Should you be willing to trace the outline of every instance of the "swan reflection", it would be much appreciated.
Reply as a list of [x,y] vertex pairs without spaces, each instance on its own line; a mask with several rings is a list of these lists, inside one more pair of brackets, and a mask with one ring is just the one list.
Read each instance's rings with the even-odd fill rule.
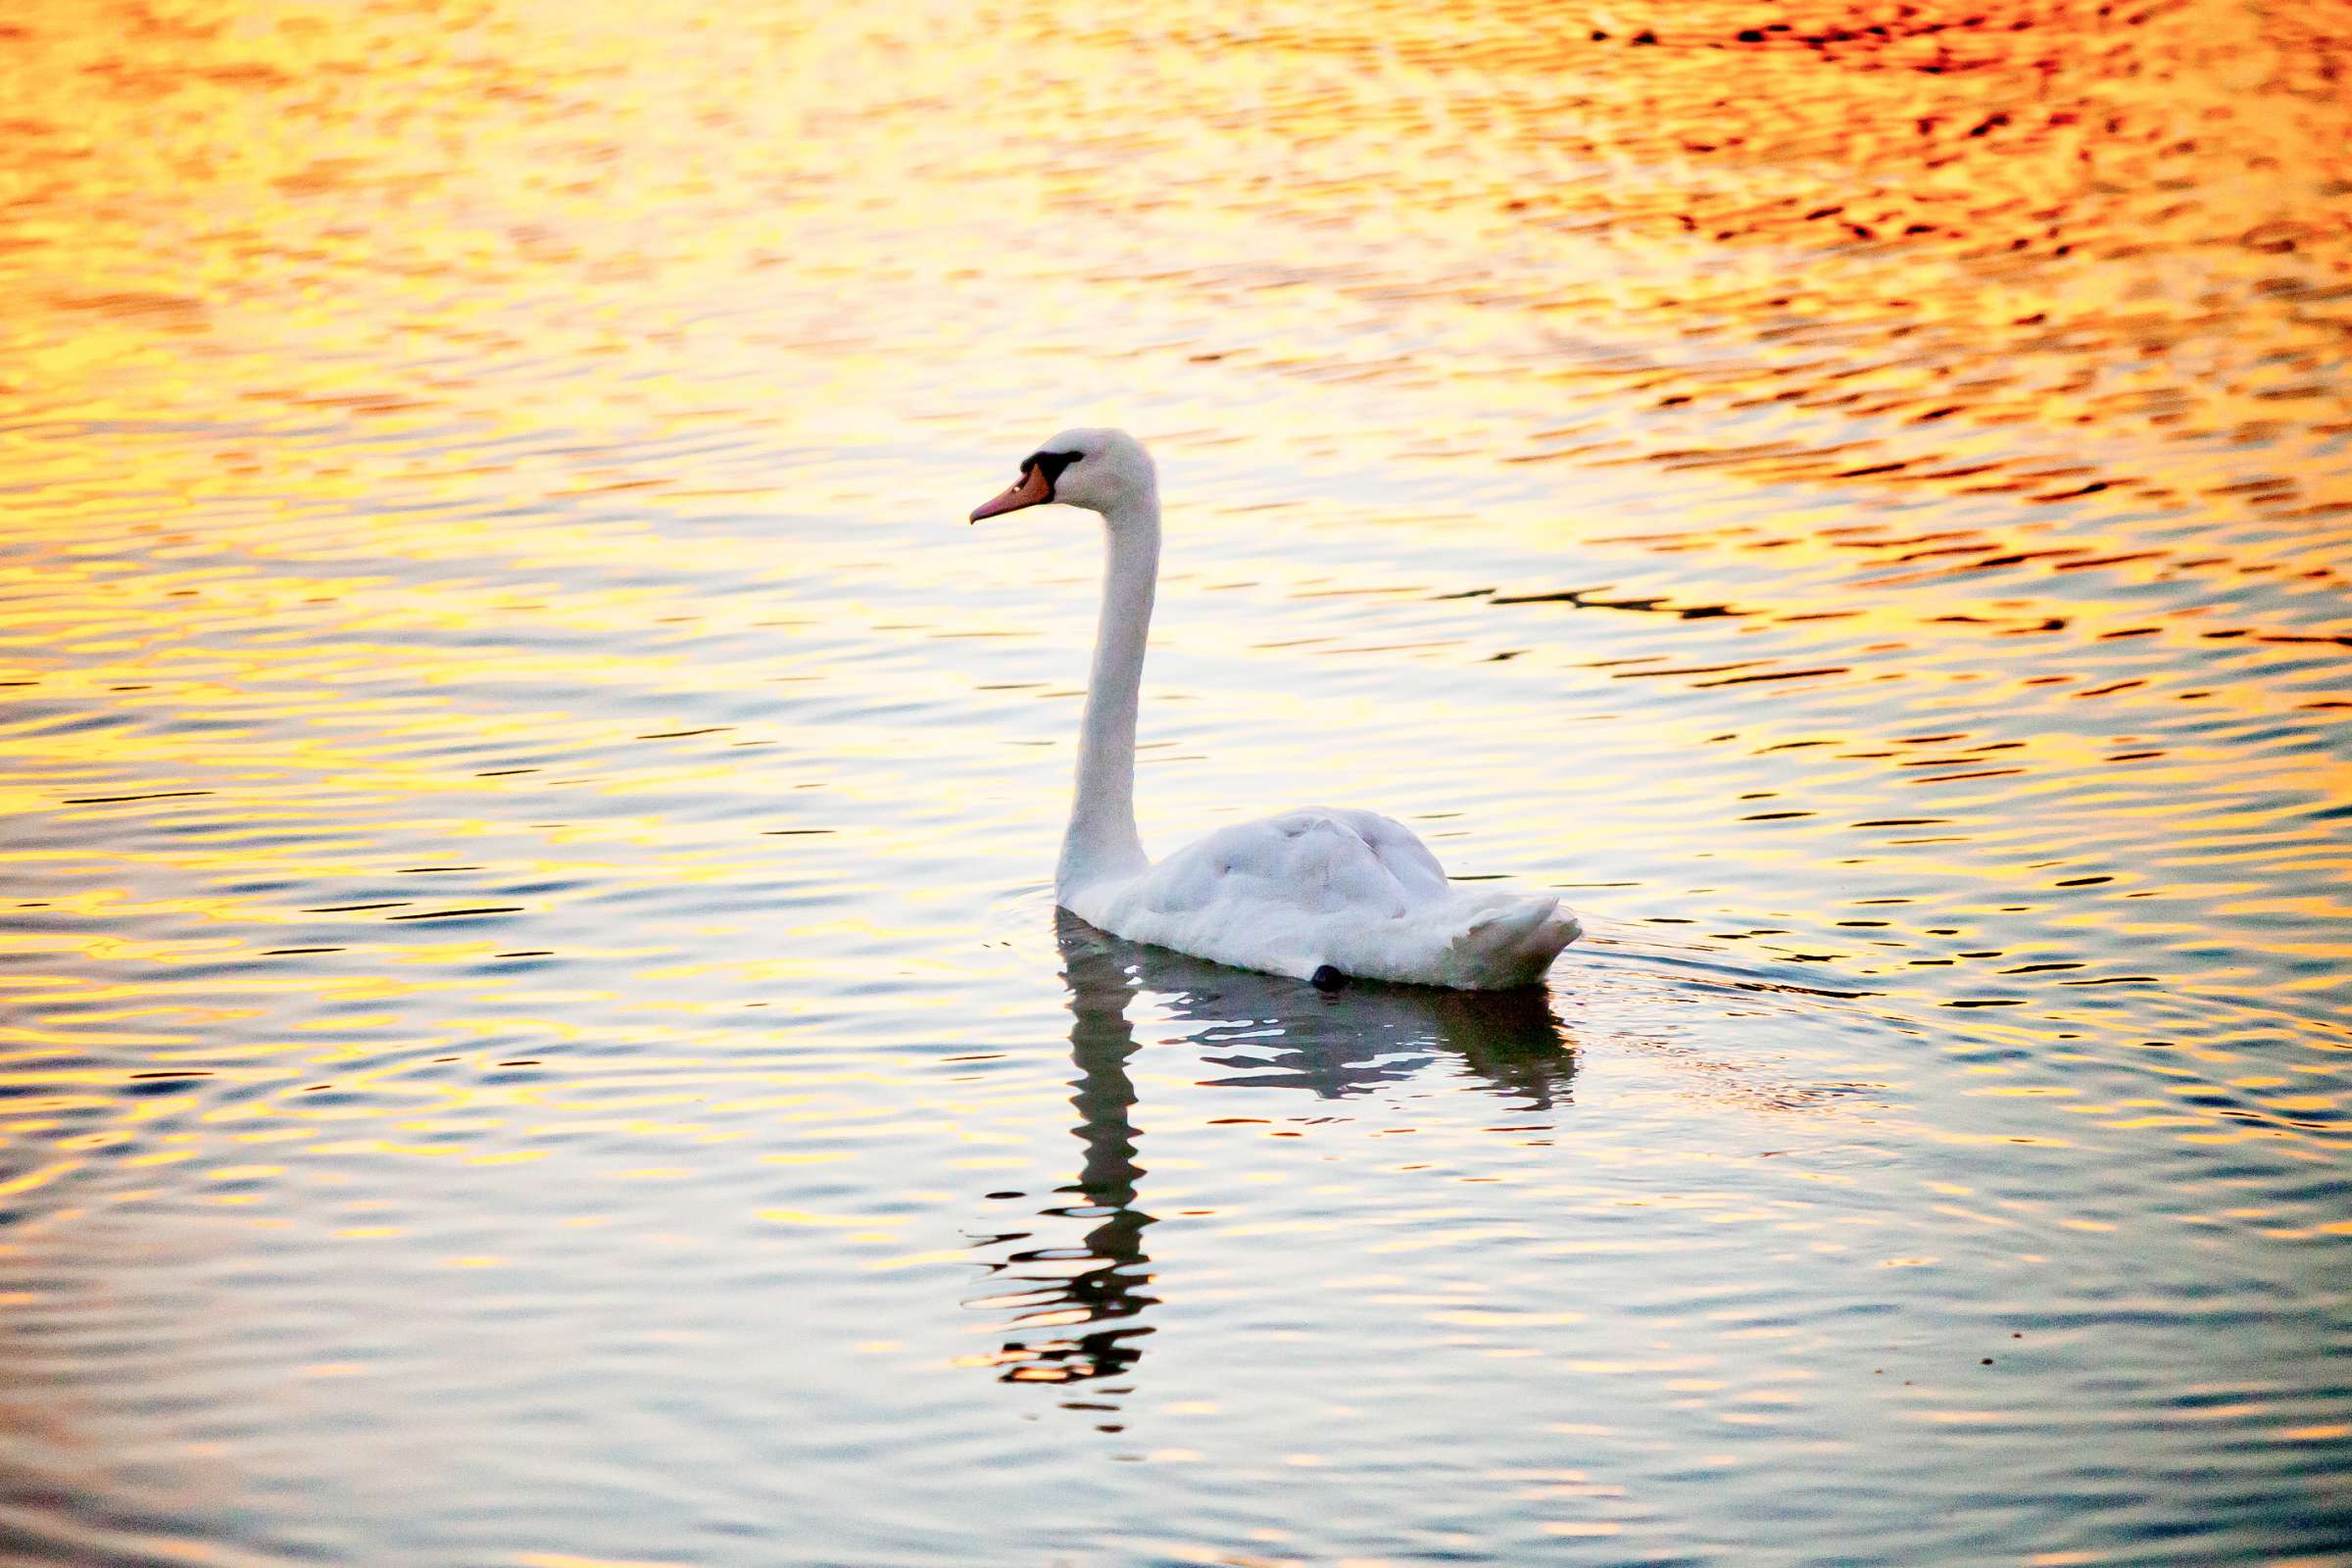
[[1205,1086],[1296,1087],[1327,1099],[1362,1094],[1450,1060],[1522,1108],[1544,1109],[1567,1102],[1573,1051],[1543,990],[1474,993],[1360,985],[1327,996],[1305,983],[1218,965],[1112,937],[1066,911],[1054,911],[1071,1015],[1073,1133],[1083,1147],[1076,1181],[1055,1190],[1060,1201],[1038,1211],[1051,1231],[1073,1219],[1089,1226],[1073,1245],[1038,1245],[1038,1233],[1015,1229],[979,1238],[994,1288],[967,1305],[1008,1314],[1006,1340],[987,1360],[1008,1383],[1101,1383],[1083,1408],[1115,1409],[1101,1400],[1128,1391],[1109,1384],[1136,1365],[1152,1326],[1136,1320],[1155,1301],[1144,1238],[1154,1218],[1141,1206],[1131,1059],[1139,1049],[1129,1004],[1147,991],[1183,1031],[1175,1037],[1221,1072],[1200,1081]]

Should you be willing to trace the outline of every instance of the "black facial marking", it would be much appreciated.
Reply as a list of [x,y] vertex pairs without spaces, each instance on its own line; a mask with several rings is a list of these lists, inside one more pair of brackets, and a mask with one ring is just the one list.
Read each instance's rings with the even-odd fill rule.
[[1046,478],[1050,497],[1063,470],[1083,457],[1083,453],[1077,452],[1054,453],[1042,450],[1033,454],[1021,464],[1022,472],[1027,473],[1033,467],[1043,472]]
[[1310,984],[1318,990],[1327,994],[1337,992],[1345,987],[1348,978],[1342,971],[1331,965],[1327,964],[1318,967],[1310,978]]

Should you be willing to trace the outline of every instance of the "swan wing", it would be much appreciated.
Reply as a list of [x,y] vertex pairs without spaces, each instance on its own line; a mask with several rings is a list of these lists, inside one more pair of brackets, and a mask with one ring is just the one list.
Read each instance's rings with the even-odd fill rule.
[[1305,809],[1220,829],[1163,858],[1132,886],[1142,906],[1163,913],[1189,912],[1215,904],[1291,908],[1319,915],[1345,909],[1393,918],[1449,895],[1450,887],[1437,858],[1404,826],[1367,811]]

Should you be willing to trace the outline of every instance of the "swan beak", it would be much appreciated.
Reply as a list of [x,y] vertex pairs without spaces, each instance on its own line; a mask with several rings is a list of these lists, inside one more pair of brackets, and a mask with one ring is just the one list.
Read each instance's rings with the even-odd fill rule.
[[1054,501],[1054,487],[1042,465],[1024,466],[1021,479],[999,495],[974,510],[968,518],[972,522],[1040,504]]

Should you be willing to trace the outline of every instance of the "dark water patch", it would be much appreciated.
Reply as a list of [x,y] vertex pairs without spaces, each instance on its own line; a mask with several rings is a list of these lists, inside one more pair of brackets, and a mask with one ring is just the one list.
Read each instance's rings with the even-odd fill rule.
[[176,790],[107,796],[69,798],[60,803],[66,805],[110,804],[203,797],[216,793],[209,790]]
[[523,911],[523,906],[479,906],[393,915],[386,918],[397,921],[413,921],[466,918]]

